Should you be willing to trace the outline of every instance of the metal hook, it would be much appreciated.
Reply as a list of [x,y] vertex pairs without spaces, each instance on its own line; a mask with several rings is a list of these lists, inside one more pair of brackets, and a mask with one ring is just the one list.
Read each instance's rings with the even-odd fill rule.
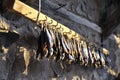
[[72,33],[71,29],[69,32],[63,32],[63,34],[71,34]]
[[57,27],[58,25],[58,21],[56,25],[52,25],[52,26]]
[[60,24],[60,27],[56,28],[57,29],[61,29],[63,31],[64,30],[61,26]]
[[76,33],[73,35],[71,35],[75,38],[80,38],[76,35],[78,34]]
[[55,29],[60,29],[61,28],[61,24],[60,27],[59,27]]
[[47,21],[47,16],[45,16],[45,20],[43,21]]
[[70,30],[69,33],[70,34],[73,32]]
[[46,15],[44,20],[42,20],[42,22],[44,26],[44,27],[48,27],[47,24],[46,20],[47,22],[47,17]]
[[47,24],[52,24],[53,22],[53,21],[52,19],[50,23]]
[[47,22],[47,17],[46,15],[44,20],[39,20],[40,23],[45,23],[46,20]]
[[75,37],[76,36],[76,32],[74,35],[71,35]]

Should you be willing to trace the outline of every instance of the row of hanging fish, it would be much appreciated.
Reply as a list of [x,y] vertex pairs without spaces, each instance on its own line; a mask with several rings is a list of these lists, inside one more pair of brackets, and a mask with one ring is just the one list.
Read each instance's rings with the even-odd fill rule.
[[45,25],[43,24],[41,29],[41,33],[39,37],[38,48],[36,54],[37,52],[36,57],[37,59],[39,55],[41,60],[44,57],[52,59],[56,61],[56,62],[61,61],[65,61],[71,63],[73,62],[84,66],[94,66],[96,67],[105,66],[106,62],[106,60],[105,56],[100,49],[95,46],[90,44],[87,42],[82,40],[78,40],[73,37],[74,38],[69,39],[66,33],[65,35],[60,29],[55,29],[48,27],[47,26],[49,25]]

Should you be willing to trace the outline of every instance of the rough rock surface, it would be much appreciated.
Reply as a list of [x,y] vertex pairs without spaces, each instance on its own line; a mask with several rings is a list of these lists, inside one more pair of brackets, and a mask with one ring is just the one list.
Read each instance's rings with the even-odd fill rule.
[[[37,48],[37,40],[40,33],[40,29],[38,28],[36,29],[34,28],[36,25],[30,21],[22,17],[20,17],[17,21],[15,20],[7,20],[4,18],[5,19],[4,23],[1,22],[0,25],[9,25],[4,27],[6,27],[10,30],[11,28],[11,31],[15,30],[20,34],[20,38],[15,42],[10,45],[7,49],[2,46],[3,50],[4,48],[4,53],[0,53],[0,80],[27,80],[25,79],[34,80],[46,80],[58,78],[56,79],[61,80],[113,80],[114,77],[111,76],[106,70],[107,69],[102,69],[86,68],[76,64],[66,65],[67,68],[63,70],[61,69],[60,64],[55,62],[48,59],[44,59],[40,61],[35,60],[35,51]],[[110,59],[114,61],[110,64],[113,66],[116,65],[116,71],[119,71],[119,66],[117,63],[119,63],[119,60],[118,60],[120,57],[117,56],[119,54],[119,50],[116,51],[117,47],[116,48],[116,49],[113,48],[114,46],[110,47],[106,47],[109,49],[113,49],[113,51],[109,54],[111,55],[115,55],[110,58]],[[26,68],[25,64],[28,65],[28,70],[26,70]],[[4,17],[0,17],[1,21]],[[116,60],[114,60],[113,59],[116,57],[117,57]],[[6,42],[4,43],[10,42],[6,40]],[[91,32],[90,30],[90,32],[94,34],[94,32]],[[107,42],[112,42],[108,40]],[[25,60],[24,57],[24,56],[26,56]],[[108,45],[107,43],[104,45]],[[113,45],[115,45],[114,42]],[[114,62],[116,61],[116,63],[114,63]],[[112,65],[113,63],[115,64],[113,65]],[[110,78],[108,77],[109,75],[110,77]],[[8,52],[7,50],[8,48]],[[57,78],[56,76],[57,74]]]
[[100,16],[98,9],[98,8],[94,0],[88,1],[90,0],[50,0],[53,2],[59,5],[59,4],[66,5],[64,6],[66,10],[67,8],[67,10],[72,12],[76,14],[84,17],[95,22],[98,22],[99,18],[99,14]]
[[[10,38],[11,37],[8,41],[7,37],[0,36],[0,80],[52,80],[50,79],[57,80],[114,80],[115,76],[113,75],[116,75],[115,72],[120,73],[120,35],[119,37],[120,33],[119,31],[120,27],[119,27],[114,31],[118,33],[114,35],[114,41],[109,38],[104,42],[104,47],[108,49],[110,51],[110,55],[108,57],[110,63],[110,67],[109,69],[103,68],[102,69],[88,68],[83,67],[77,64],[65,65],[65,69],[63,70],[60,65],[60,63],[57,63],[48,59],[44,59],[39,61],[35,59],[35,56],[38,43],[37,43],[40,32],[41,31],[39,27],[38,26],[36,30],[36,24],[25,18],[15,14],[11,13],[8,14],[3,16],[0,15],[0,35],[1,33],[2,32],[8,32],[8,30],[12,32],[16,32],[20,35],[18,39],[18,40],[13,43],[10,42],[14,39],[10,34]],[[101,12],[105,6],[104,1],[105,0],[90,0],[92,1],[86,0],[50,0],[57,4],[66,4],[65,8],[70,11],[78,15],[80,15],[93,21],[98,23],[99,21]],[[67,18],[62,18],[63,21],[64,19],[64,23],[70,23],[65,26],[67,26],[72,29],[88,38],[89,40],[97,43],[100,44],[100,34],[84,26],[78,24],[66,19]],[[50,16],[50,13],[52,17],[59,19],[59,16],[54,15],[54,17],[50,10],[46,10],[46,14],[48,11]],[[6,46],[8,47],[3,47],[7,44],[10,44]],[[98,5],[95,4],[98,3]]]

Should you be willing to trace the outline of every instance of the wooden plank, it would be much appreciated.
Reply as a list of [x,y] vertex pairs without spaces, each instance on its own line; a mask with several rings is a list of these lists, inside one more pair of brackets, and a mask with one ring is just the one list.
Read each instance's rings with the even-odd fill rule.
[[[96,31],[100,33],[102,32],[101,29],[101,27],[94,23],[95,22],[90,21],[87,19],[83,17],[77,15],[63,8],[61,8],[57,10],[58,12],[63,14],[67,16],[67,18],[75,22],[83,25]],[[43,2],[47,4],[45,5],[48,5],[53,8],[55,9],[56,7],[56,9],[61,6],[58,6],[58,5],[54,3],[49,0],[46,0]]]
[[117,8],[113,13],[112,15],[107,18],[105,22],[101,25],[102,27],[102,32],[103,30],[102,35],[103,39],[106,39],[109,35],[113,33],[113,31],[117,28],[120,23],[120,8]]
[[[32,21],[36,21],[37,15],[38,15],[38,11],[33,8],[30,7],[22,2],[18,0],[16,0],[14,5],[13,8],[15,11],[19,13],[32,20]],[[38,19],[40,21],[42,21],[46,19],[46,16],[47,18],[46,22],[49,22],[47,23],[51,22],[52,19],[52,25],[56,25],[58,23],[58,27],[57,25],[58,29],[61,25],[61,28],[63,28],[63,32],[68,32],[71,30],[65,26],[62,24],[61,24],[49,17],[45,15],[42,13],[40,13],[40,15]],[[71,36],[75,35],[76,32],[72,30],[71,31],[71,35],[70,33],[69,37],[73,37]],[[78,34],[76,34],[76,37],[78,37]]]
[[[13,5],[13,10],[28,18],[33,21],[37,21],[36,20],[38,14],[38,11],[33,8],[30,7],[22,2],[18,0],[15,0],[14,7]],[[62,30],[63,33],[66,32],[72,31],[70,32],[72,33],[67,36],[71,38],[72,37],[74,37],[72,36],[76,34],[76,37],[79,37],[79,40],[82,36],[79,35],[79,34],[72,30],[60,23],[59,24],[58,22],[47,16],[42,13],[40,13],[40,15],[38,19],[40,21],[46,20],[45,19],[47,20],[45,21],[49,23],[49,21],[50,23],[52,19],[52,25],[56,25],[58,23],[58,26],[57,26],[59,29],[60,25],[62,29],[63,27],[63,32]],[[106,50],[108,54],[110,52],[104,48],[103,47],[103,51],[106,55]],[[46,19],[46,18],[47,18],[48,19]]]

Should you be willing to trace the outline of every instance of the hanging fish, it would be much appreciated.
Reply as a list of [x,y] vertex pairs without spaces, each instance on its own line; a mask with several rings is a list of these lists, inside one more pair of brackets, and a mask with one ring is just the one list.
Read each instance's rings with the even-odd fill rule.
[[67,54],[69,59],[68,60],[69,64],[74,61],[75,61],[75,59],[73,55],[72,54],[72,47],[70,41],[70,40],[67,35],[64,35],[66,42],[65,41],[66,45],[66,46],[68,50],[68,54]]
[[83,56],[83,58],[85,58],[85,54],[83,48],[83,41],[81,41],[81,52]]
[[106,64],[105,60],[105,56],[102,52],[101,50],[100,53],[100,61],[102,66],[105,66]]
[[[45,50],[44,52],[45,48],[47,52],[45,40],[45,31],[44,26],[41,30],[41,33],[39,37],[38,44],[38,48],[36,53],[36,57],[37,59],[40,53],[40,57],[41,59],[44,55]],[[43,25],[42,24],[42,26],[43,26]]]
[[[68,52],[67,54],[69,54],[70,48],[67,42],[68,38],[67,35],[63,35],[63,40]],[[66,37],[66,38],[65,39],[65,37]]]
[[77,45],[77,40],[74,39],[74,43],[73,43],[74,45],[75,55],[74,54],[75,57],[76,62],[78,58],[78,52],[77,47],[76,43]]
[[80,50],[80,45],[78,40],[76,40],[76,46],[77,52],[76,63],[80,63],[80,53],[81,55]]
[[50,34],[49,30],[46,28],[45,29],[45,33],[46,33],[45,37],[47,45],[48,53],[46,56],[47,57],[49,57],[53,55],[53,45],[54,43],[51,35]]
[[[65,39],[65,34],[64,36],[62,35],[63,36],[62,39],[63,44],[64,44],[67,51],[66,53],[65,51],[65,62],[66,60],[69,64],[69,56],[70,48],[67,42],[67,39]],[[66,34],[66,36],[67,36],[67,35]]]
[[68,54],[68,50],[66,46],[65,40],[61,32],[60,34],[59,34],[61,39],[59,40],[61,40],[61,44],[66,54],[67,52]]
[[95,52],[95,48],[92,44],[91,50],[93,59],[94,59],[94,64],[96,61],[96,57]]
[[63,60],[65,59],[66,55],[66,53],[68,53],[67,49],[63,41],[62,37],[62,33],[60,32],[58,32],[58,37],[60,41],[60,59]]
[[96,60],[99,61],[100,59],[99,51],[98,50],[96,46],[95,49]]
[[84,43],[83,48],[84,54],[85,52],[85,57],[88,59],[89,58],[88,53],[87,45],[85,41]]
[[100,66],[100,55],[99,50],[96,46],[96,51],[95,49],[96,55],[96,59],[97,57],[96,63],[99,68]]
[[92,59],[92,55],[89,44],[87,43],[88,54],[89,58],[89,63],[91,66],[94,62],[93,57]]
[[75,62],[79,62],[79,57],[78,46],[78,42],[75,38],[73,41],[74,46],[73,44],[74,50],[74,52]]
[[48,30],[51,36],[51,42],[53,42],[52,46],[51,46],[53,49],[53,54],[50,55],[52,59],[55,59],[56,57],[56,55],[58,51],[56,47],[57,47],[56,44],[56,40],[55,31],[52,29],[50,29]]
[[70,39],[68,42],[69,48],[70,46],[70,50],[69,54],[73,54],[73,52],[72,43]]
[[50,29],[48,30],[52,38],[51,38],[53,43],[55,44],[56,39],[55,38],[55,34],[52,29]]
[[76,62],[79,61],[78,53],[77,44],[77,40],[76,40],[72,38],[71,37],[71,42],[70,39],[68,43],[69,45],[70,52],[69,55],[70,53],[69,57],[69,59],[71,54],[72,58],[70,59]]
[[73,61],[75,61],[75,59],[70,53],[69,55],[69,59]]
[[83,65],[84,64],[84,60],[83,56],[82,52],[83,53],[82,49],[82,45],[80,41],[78,44],[78,50],[79,48],[78,52],[79,51],[80,58],[79,56],[80,64]]
[[89,57],[88,54],[88,52],[86,42],[83,41],[83,43],[82,47],[83,45],[82,50],[84,57],[83,57],[85,62],[85,66],[87,66]]
[[[75,52],[74,48],[75,49],[73,41],[73,38],[71,38],[70,42],[69,40],[71,52],[69,56],[70,61],[71,60],[75,60]],[[70,56],[71,54],[72,58]],[[72,59],[73,57],[74,59]]]
[[64,35],[66,42],[66,46],[68,50],[68,54],[71,54],[72,52],[71,43],[70,45],[70,40],[67,35]]
[[[68,39],[68,36],[66,40],[67,43],[67,48],[68,48],[68,54],[67,54],[68,62],[70,64],[71,62],[75,61],[75,59],[74,56],[73,56],[72,51],[73,51],[72,45],[71,45],[71,39]],[[67,35],[66,35],[67,36]]]
[[56,40],[56,44],[55,42],[56,46],[57,47],[55,47],[57,52],[56,55],[56,61],[59,61],[60,59],[60,54],[62,53],[61,50],[60,45],[60,41],[57,31],[55,34]]

